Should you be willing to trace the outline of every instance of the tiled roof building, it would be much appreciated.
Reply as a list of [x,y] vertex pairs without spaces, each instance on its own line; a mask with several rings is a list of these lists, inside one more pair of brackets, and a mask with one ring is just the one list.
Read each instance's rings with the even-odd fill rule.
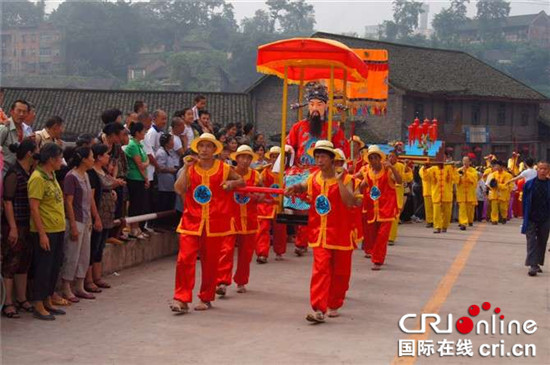
[[[115,90],[84,90],[62,89],[4,88],[4,106],[6,110],[13,101],[22,98],[37,106],[37,117],[34,129],[40,129],[50,116],[59,115],[65,120],[65,136],[67,140],[74,139],[78,134],[99,132],[103,126],[100,116],[103,110],[111,108],[119,108],[125,113],[131,111],[136,100],[143,100],[148,104],[149,112],[158,109],[164,109],[170,116],[177,110],[193,106],[193,99],[198,93],[191,92],[137,91]],[[252,122],[249,97],[246,93],[199,93],[207,97],[207,108],[211,114],[212,121],[224,124],[231,122],[240,122],[245,123]]]

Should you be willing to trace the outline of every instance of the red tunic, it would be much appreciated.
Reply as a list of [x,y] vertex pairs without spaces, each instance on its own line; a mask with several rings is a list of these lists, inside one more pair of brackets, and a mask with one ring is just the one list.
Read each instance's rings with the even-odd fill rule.
[[[259,227],[258,224],[258,215],[257,202],[248,195],[237,193],[233,193],[233,202],[232,204],[236,213],[236,233],[241,234],[252,234],[257,232]],[[253,169],[249,169],[248,173],[242,177],[247,187],[248,186],[259,186],[259,173]]]
[[395,220],[399,215],[399,210],[397,204],[397,199],[393,177],[391,170],[384,167],[378,173],[374,173],[371,168],[365,167],[362,171],[363,176],[367,181],[368,185],[365,189],[363,199],[363,213],[366,215],[367,223],[380,222],[387,222]]
[[[321,136],[318,138],[310,135],[310,122],[306,119],[293,125],[287,137],[286,143],[294,148],[296,155],[296,162],[301,165],[314,165],[314,158],[306,153],[312,147],[317,140],[326,140],[328,135],[328,122],[324,122],[322,128]],[[333,123],[332,132],[332,141],[335,148],[341,148],[346,156],[349,156],[350,150],[349,143],[346,139],[343,130],[335,123]]]
[[[280,196],[271,197],[271,195],[266,202],[258,203],[258,219],[273,219],[277,211],[280,200]],[[279,188],[279,173],[274,173],[268,168],[262,171],[261,175],[261,180],[264,187]]]
[[[327,249],[344,250],[353,250],[356,237],[356,233],[353,232],[353,219],[350,215],[348,206],[346,206],[342,200],[336,178],[326,180],[322,178],[321,171],[317,171],[308,177],[307,183],[308,189],[308,195],[311,199],[308,222],[308,241],[310,247],[322,247]],[[350,175],[346,175],[344,179],[344,184],[349,185],[352,179]]]
[[209,170],[204,170],[197,163],[189,169],[189,185],[185,195],[184,210],[177,232],[183,234],[188,235],[201,236],[205,227],[207,237],[226,236],[235,233],[234,205],[232,203],[233,197],[233,193],[224,191],[222,187],[222,183],[227,180],[231,168],[217,159]]

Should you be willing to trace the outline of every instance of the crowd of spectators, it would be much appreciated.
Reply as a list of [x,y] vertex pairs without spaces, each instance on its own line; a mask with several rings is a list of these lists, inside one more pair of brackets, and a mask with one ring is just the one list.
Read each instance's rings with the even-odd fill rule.
[[213,133],[225,146],[219,158],[233,165],[229,157],[242,144],[250,145],[261,157],[255,166],[265,165],[266,137],[255,132],[253,124],[213,122],[207,108],[207,99],[198,94],[192,106],[182,106],[181,110],[169,111],[159,109],[151,110],[145,101],[136,101],[133,110],[125,112],[115,108],[104,110],[99,117],[104,128],[80,135],[74,142],[63,141],[65,121],[62,116],[52,116],[43,123],[43,129],[35,131],[36,107],[26,100],[18,100],[12,103],[7,114],[0,109],[0,161],[3,177],[1,189],[2,205],[2,273],[7,295],[1,314],[9,318],[19,318],[22,312],[29,312],[36,318],[43,320],[54,320],[56,315],[65,315],[63,307],[74,305],[82,300],[93,300],[103,290],[110,288],[110,284],[102,278],[102,257],[106,243],[118,245],[133,239],[141,240],[149,238],[156,230],[173,229],[177,222],[175,215],[139,223],[126,224],[123,218],[183,209],[174,191],[174,183],[193,140],[203,133]]

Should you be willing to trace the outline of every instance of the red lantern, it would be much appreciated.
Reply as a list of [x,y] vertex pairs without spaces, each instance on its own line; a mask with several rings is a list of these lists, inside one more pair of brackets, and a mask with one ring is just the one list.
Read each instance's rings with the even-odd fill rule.
[[428,135],[429,128],[430,124],[429,125],[429,120],[426,118],[423,123],[422,126],[422,136],[424,136]]
[[476,159],[476,155],[473,153],[471,152],[466,155],[468,156],[471,161],[472,159],[472,161]]
[[474,150],[476,153],[480,153],[482,152],[482,148],[478,146],[474,148]]
[[432,128],[431,137],[433,141],[436,141],[438,136],[438,123],[437,119],[434,118],[432,121],[432,125],[431,126]]
[[414,125],[412,124],[408,126],[408,144],[411,145],[413,144],[414,138]]

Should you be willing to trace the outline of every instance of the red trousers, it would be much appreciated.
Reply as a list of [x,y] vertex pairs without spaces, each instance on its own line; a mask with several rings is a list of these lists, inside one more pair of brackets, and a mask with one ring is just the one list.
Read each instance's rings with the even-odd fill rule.
[[334,309],[338,309],[343,305],[346,293],[349,287],[349,283],[351,274],[351,263],[353,250],[333,250],[320,247],[315,247],[313,250],[314,261],[310,287],[310,301],[313,310],[325,313],[327,308]]
[[177,258],[175,288],[174,299],[187,303],[192,302],[192,294],[195,284],[195,273],[197,261],[197,255],[200,251],[201,275],[201,285],[198,297],[204,302],[209,302],[215,300],[216,279],[217,275],[219,259],[223,240],[227,237],[207,237],[203,232],[203,236],[180,235],[179,253]]
[[256,236],[256,255],[259,256],[268,257],[270,245],[270,229],[273,224],[273,249],[276,254],[281,255],[286,252],[287,238],[287,227],[283,224],[277,223],[275,219],[259,219],[259,230]]
[[300,225],[296,225],[296,238],[295,245],[296,247],[307,248],[308,246],[308,230],[307,226]]
[[517,218],[517,217],[521,217],[523,216],[522,205],[522,201],[519,200],[520,194],[520,192],[516,191],[514,193],[514,199],[513,212],[513,216]]
[[371,261],[376,264],[383,264],[385,260],[387,249],[387,245],[392,225],[392,221],[388,222],[380,222],[366,223],[364,226],[364,244],[363,248],[366,254],[371,254]]
[[217,279],[217,285],[221,284],[230,285],[233,268],[234,252],[235,247],[238,247],[237,268],[233,279],[237,285],[245,285],[248,283],[250,274],[250,264],[254,253],[256,234],[239,234],[231,236],[224,240],[221,254],[219,259],[219,263]]

